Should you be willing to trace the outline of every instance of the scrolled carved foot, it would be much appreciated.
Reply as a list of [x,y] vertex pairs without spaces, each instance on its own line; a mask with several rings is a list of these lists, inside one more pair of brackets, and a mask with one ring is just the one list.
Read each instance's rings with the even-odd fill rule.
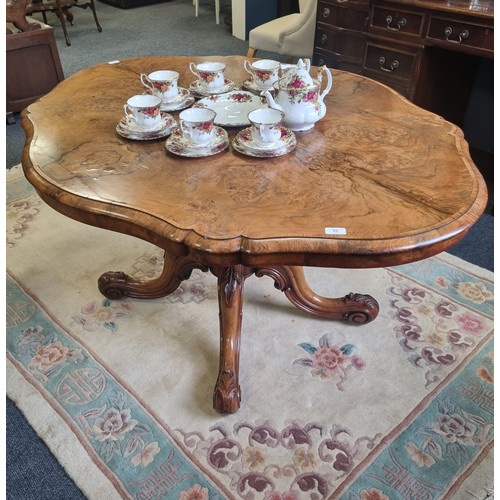
[[117,272],[109,271],[100,276],[98,280],[98,287],[100,292],[106,297],[112,300],[117,300],[122,298],[128,296],[128,290],[130,286],[129,282],[130,278],[128,275],[120,271]]
[[217,381],[214,391],[213,400],[213,407],[218,413],[228,414],[237,412],[240,406],[241,398],[241,393],[237,378],[232,370],[225,370],[220,372]]
[[305,278],[303,268],[299,266],[275,266],[266,268],[258,268],[254,274],[259,277],[267,275],[274,279],[276,288],[284,292],[287,298],[298,308],[308,313],[325,319],[349,321],[354,324],[364,324],[374,320],[378,316],[379,308],[377,301],[372,296],[356,293],[352,293],[340,298],[322,297],[311,290]]
[[377,301],[371,296],[366,294],[354,293],[351,292],[343,298],[346,305],[346,309],[343,314],[343,319],[354,324],[364,324],[373,321],[377,316],[379,312],[379,306]]

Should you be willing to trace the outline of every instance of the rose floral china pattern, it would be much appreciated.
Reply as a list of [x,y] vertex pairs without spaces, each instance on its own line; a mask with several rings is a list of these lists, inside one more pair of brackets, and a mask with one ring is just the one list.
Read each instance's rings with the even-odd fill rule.
[[214,111],[206,108],[191,108],[181,112],[179,115],[179,127],[182,133],[186,138],[192,147],[204,146],[209,145],[215,136],[214,121],[216,114]]
[[173,116],[164,112],[160,112],[161,119],[157,126],[151,129],[145,129],[138,127],[135,123],[126,117],[122,117],[116,127],[116,132],[121,136],[128,139],[144,141],[157,139],[167,137],[177,125],[177,123]]
[[223,94],[232,91],[236,86],[235,82],[226,78],[222,87],[212,90],[206,88],[201,80],[197,80],[191,83],[189,87],[190,92],[191,92],[199,97],[204,97]]
[[211,156],[219,153],[225,150],[229,145],[229,140],[227,132],[222,127],[214,126],[215,135],[213,141],[209,144],[205,146],[193,146],[181,131],[179,128],[175,129],[167,140],[165,145],[168,152],[181,156],[195,158],[199,158]]
[[246,128],[240,131],[232,143],[234,150],[242,154],[253,157],[268,158],[281,156],[294,150],[297,143],[295,134],[290,130],[285,127],[281,126],[281,137],[272,148],[263,148],[256,144],[252,136],[251,128]]
[[141,74],[141,81],[145,87],[152,91],[153,94],[161,98],[163,102],[169,102],[177,97],[178,93],[178,85],[179,73],[175,71],[165,70],[160,71],[156,71],[148,75],[144,74]]
[[[332,77],[331,72],[324,66],[318,69],[318,79],[314,81],[304,69],[299,69],[296,73],[292,73],[288,76],[277,81],[274,85],[277,94],[274,97],[269,90],[264,93],[269,107],[285,112],[284,125],[295,131],[303,131],[312,128],[318,120],[322,119],[326,113],[326,106],[324,103],[324,98],[332,88]],[[322,79],[326,73],[327,79],[325,89],[321,92]]]

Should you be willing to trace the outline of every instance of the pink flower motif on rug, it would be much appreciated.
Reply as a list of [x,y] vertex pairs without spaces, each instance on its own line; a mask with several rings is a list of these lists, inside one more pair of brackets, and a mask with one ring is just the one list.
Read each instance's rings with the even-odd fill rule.
[[376,488],[371,488],[367,490],[362,490],[360,493],[359,500],[390,500],[388,496],[386,495],[380,490]]
[[98,442],[94,446],[100,457],[107,463],[114,458],[129,461],[134,467],[145,467],[151,463],[161,450],[158,442],[152,440],[152,429],[146,424],[133,417],[131,408],[127,406],[127,402],[122,393],[115,393],[105,405],[87,409],[76,417],[80,422],[88,438],[92,441]]
[[84,358],[81,350],[69,347],[58,340],[50,341],[51,336],[46,336],[42,334],[43,327],[37,326],[26,329],[21,336],[20,346],[24,346],[27,350],[34,349],[34,353],[27,366],[36,378],[40,380],[44,383],[48,381],[50,377],[54,376],[60,373],[63,368],[70,363],[74,363]]
[[100,303],[96,301],[91,302],[82,307],[81,314],[77,314],[72,317],[73,321],[82,327],[85,331],[94,332],[102,328],[107,328],[113,333],[117,332],[118,326],[116,320],[121,317],[126,316],[132,309],[132,304],[121,301],[113,301],[106,299]]
[[181,492],[179,496],[179,500],[209,500],[208,489],[202,487],[198,484],[195,484],[187,490]]
[[319,340],[319,346],[317,347],[309,343],[302,343],[298,345],[311,355],[310,357],[297,359],[292,363],[312,368],[311,375],[323,379],[334,379],[338,380],[336,385],[339,390],[343,390],[343,385],[352,367],[358,370],[362,370],[366,364],[359,356],[351,355],[355,348],[354,344],[347,344],[340,347],[331,343],[327,335],[323,335]]

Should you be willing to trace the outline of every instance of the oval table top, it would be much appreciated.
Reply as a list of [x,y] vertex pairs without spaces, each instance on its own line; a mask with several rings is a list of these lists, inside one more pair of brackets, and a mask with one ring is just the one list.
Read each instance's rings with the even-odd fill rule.
[[[186,88],[195,80],[188,67],[191,61],[218,60],[227,63],[226,77],[240,85],[248,76],[243,67],[244,57],[186,57],[152,56],[99,65],[75,73],[22,113],[27,140],[23,156],[24,173],[45,201],[63,214],[89,224],[133,235],[166,248],[170,242],[182,243],[209,261],[248,265],[265,264],[311,265],[341,267],[372,267],[398,264],[428,257],[444,250],[460,240],[484,211],[488,197],[484,181],[471,159],[461,129],[438,116],[417,107],[386,86],[362,76],[333,70],[333,87],[325,99],[327,114],[310,131],[296,133],[297,145],[294,151],[278,158],[255,158],[235,152],[232,147],[214,156],[199,158],[178,157],[165,149],[165,138],[151,141],[136,141],[123,138],[115,130],[123,112],[123,105],[130,96],[145,92],[139,74],[164,69],[175,69],[180,73],[179,86]],[[227,129],[231,140],[241,128]]]

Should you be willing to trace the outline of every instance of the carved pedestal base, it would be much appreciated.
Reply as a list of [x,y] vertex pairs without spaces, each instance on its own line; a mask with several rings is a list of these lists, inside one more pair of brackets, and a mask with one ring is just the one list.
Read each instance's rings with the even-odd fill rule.
[[[351,293],[341,298],[325,298],[314,293],[307,284],[302,267],[294,266],[280,266],[261,268],[250,268],[240,265],[226,267],[218,266],[210,267],[211,272],[218,278],[218,293],[220,328],[220,343],[219,372],[214,390],[213,403],[214,409],[221,413],[234,413],[239,409],[241,398],[239,379],[239,363],[244,281],[253,274],[259,277],[267,275],[274,279],[276,288],[284,292],[287,298],[298,308],[309,313],[326,319],[347,321],[354,324],[365,324],[377,318],[379,309],[377,301],[372,296],[355,293]],[[182,281],[188,278],[195,267],[207,272],[209,268],[188,254],[183,252],[166,256],[163,271],[160,277],[147,282],[135,280],[120,272],[107,272],[99,278],[99,290],[109,299],[118,299],[126,296],[142,298],[158,298],[174,292]]]

